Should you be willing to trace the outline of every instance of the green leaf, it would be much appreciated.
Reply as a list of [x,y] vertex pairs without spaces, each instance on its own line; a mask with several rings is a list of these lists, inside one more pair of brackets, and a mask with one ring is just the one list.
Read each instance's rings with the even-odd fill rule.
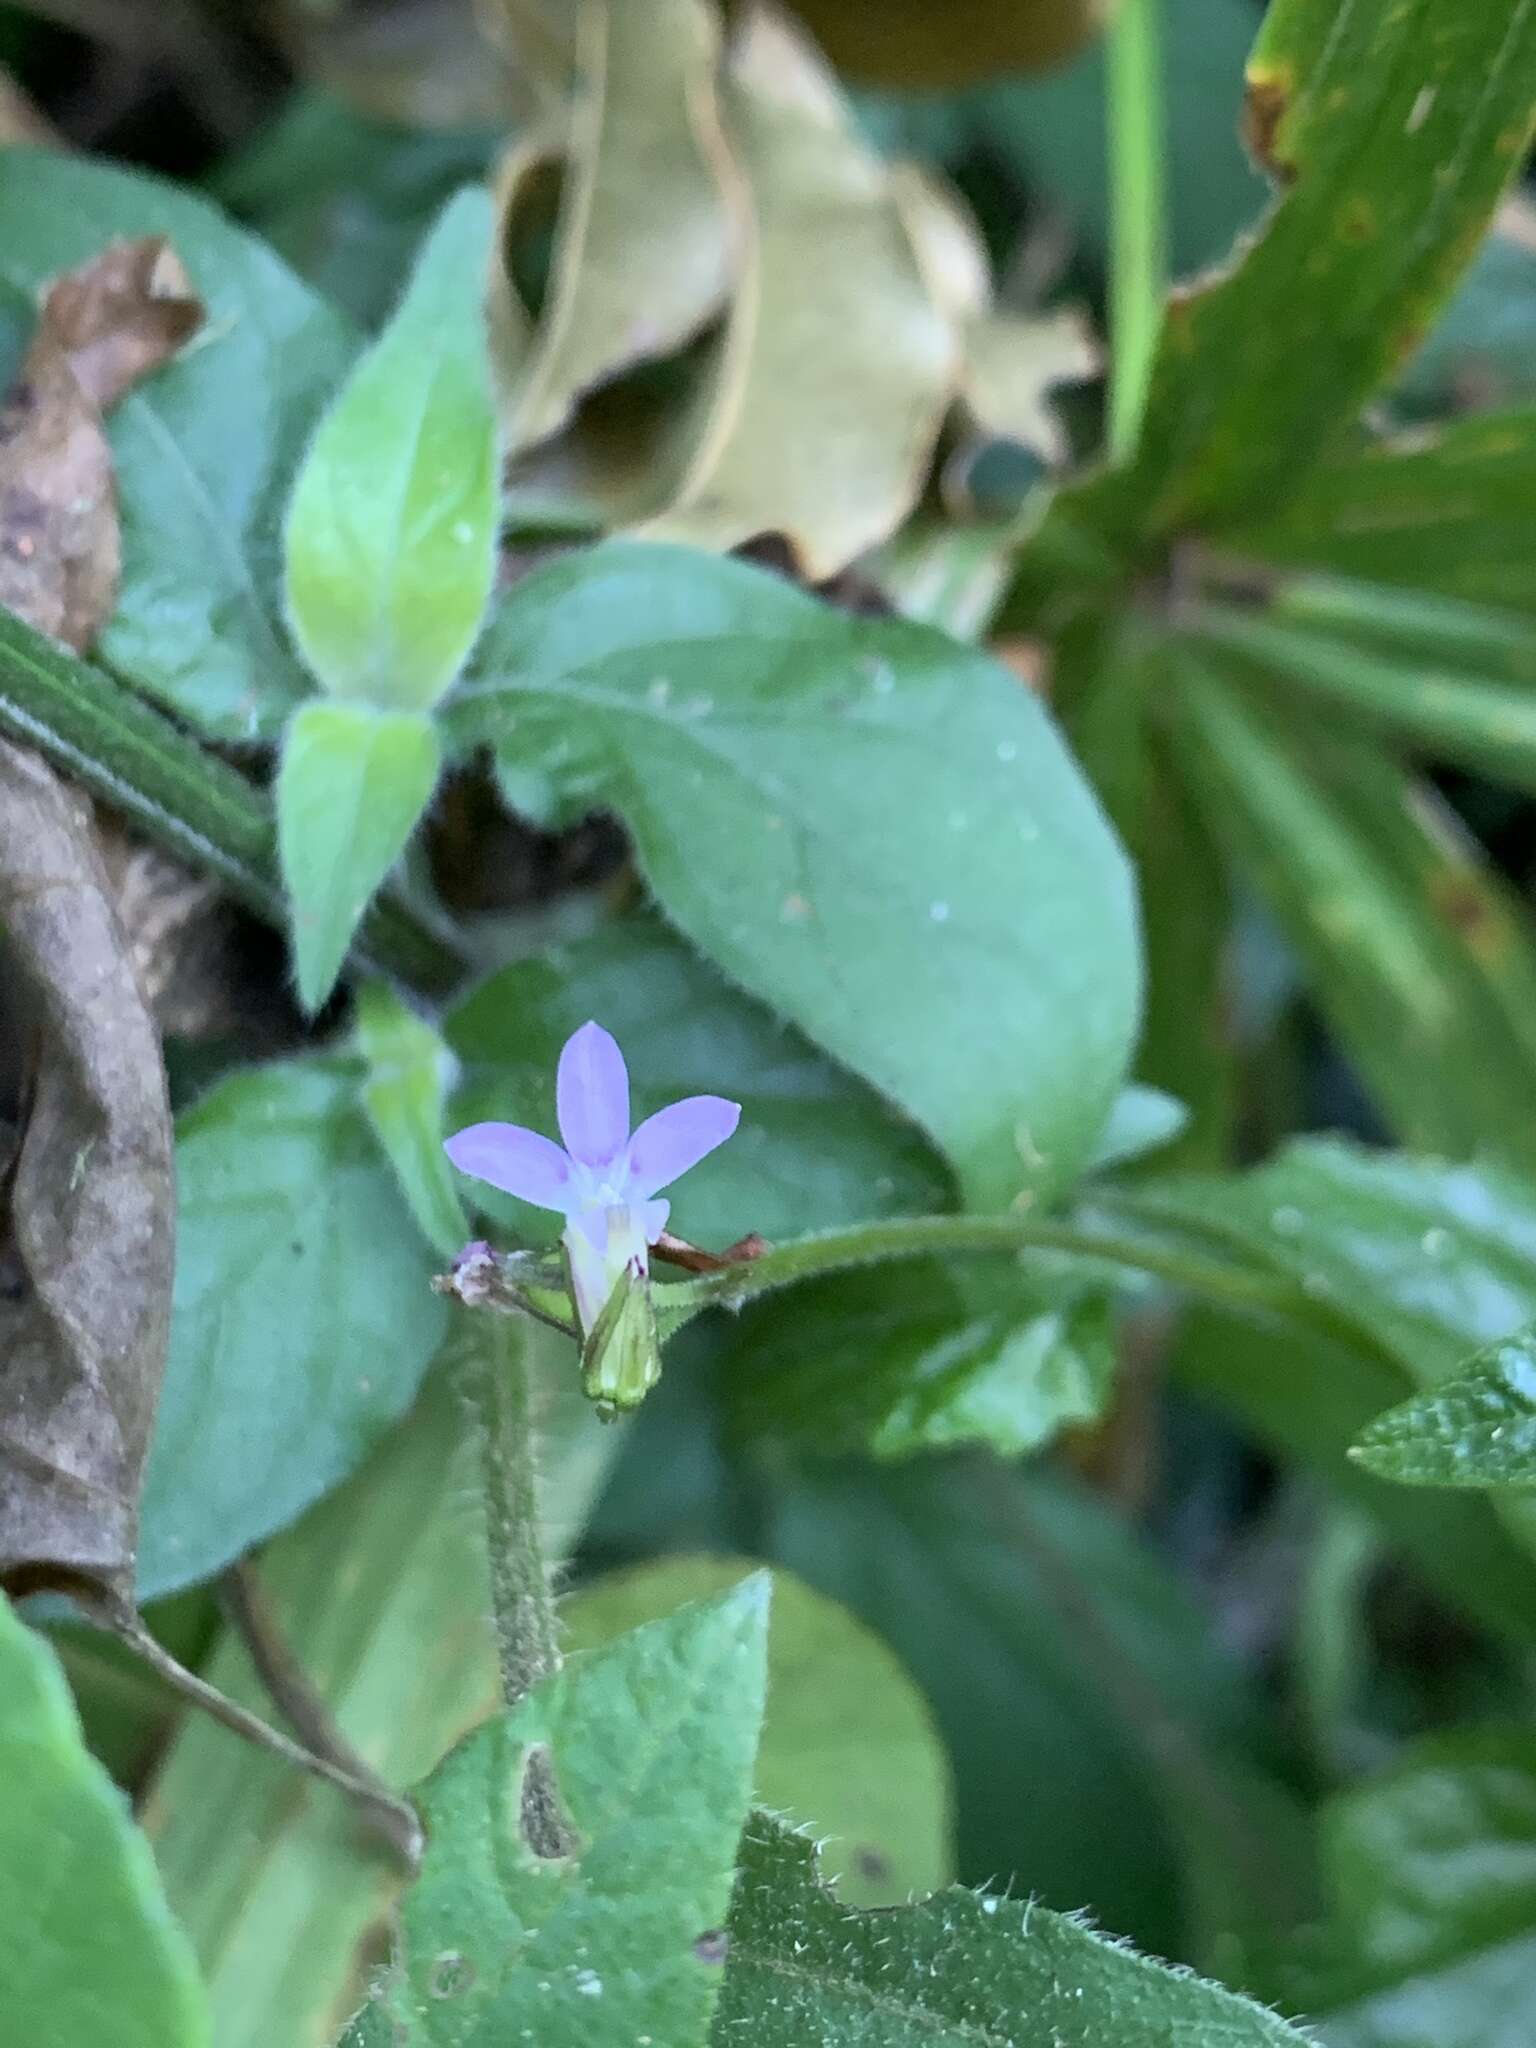
[[1053,1281],[1000,1260],[941,1261],[930,1259],[850,1271],[789,1290],[758,1305],[744,1318],[732,1342],[731,1386],[735,1416],[753,1434],[772,1434],[825,1453],[867,1448],[881,1458],[983,1442],[1007,1457],[1035,1451],[1069,1425],[1097,1420],[1107,1399],[1115,1366],[1107,1303],[1080,1280]]
[[[630,1068],[635,1121],[690,1093],[721,1093],[744,1104],[737,1134],[670,1190],[672,1229],[695,1242],[722,1247],[755,1230],[774,1240],[812,1228],[949,1206],[949,1179],[920,1136],[889,1113],[871,1092],[737,991],[655,918],[635,915],[499,972],[448,1013],[444,1033],[465,1074],[453,1105],[456,1124],[496,1118],[555,1133],[555,1073],[560,1048],[581,1023],[595,1017],[618,1038]],[[553,1241],[559,1220],[476,1183],[475,1203],[527,1243]]]
[[1495,1517],[1485,1500],[1471,1494],[1425,1496],[1377,1478],[1345,1454],[1361,1433],[1410,1384],[1400,1363],[1360,1348],[1203,1311],[1187,1316],[1171,1363],[1181,1383],[1237,1420],[1278,1458],[1313,1471],[1331,1490],[1357,1505],[1446,1600],[1522,1651],[1536,1638],[1536,1584],[1529,1553]]
[[[480,1444],[466,1424],[462,1373],[478,1343],[519,1347],[538,1411],[541,1520],[545,1556],[564,1558],[623,1430],[598,1428],[574,1378],[569,1343],[528,1323],[464,1318],[430,1376],[405,1426],[394,1430],[349,1481],[264,1549],[259,1580],[277,1624],[348,1741],[394,1788],[413,1783],[500,1703],[499,1678],[490,1623]],[[368,1938],[400,1888],[395,1873],[361,1833],[346,1799],[195,1715],[186,1719],[152,1786],[146,1807],[169,1896],[191,1935],[206,1974],[218,2048],[257,2048],[329,2042],[357,2005]],[[203,1670],[220,1689],[258,1712],[271,1706],[241,1644],[226,1634]]]
[[1125,1070],[1139,994],[1134,915],[1127,870],[1103,818],[1037,700],[1000,666],[922,626],[841,615],[760,570],[671,549],[610,543],[530,577],[499,610],[473,676],[446,711],[455,743],[496,745],[504,768],[554,794],[564,815],[610,806],[630,825],[647,878],[668,915],[734,980],[777,1009],[913,1116],[945,1149],[977,1207],[1001,1208],[1021,1190],[1065,1185],[1091,1150]]
[[1134,1083],[1118,1095],[1085,1169],[1100,1173],[1136,1161],[1174,1142],[1189,1125],[1189,1111],[1183,1103],[1159,1088]]
[[1181,757],[1213,834],[1228,845],[1254,878],[1310,971],[1314,995],[1378,1103],[1405,1141],[1455,1154],[1483,1151],[1527,1166],[1536,1164],[1536,1132],[1524,1110],[1536,1080],[1536,945],[1522,909],[1445,804],[1431,790],[1415,785],[1382,753],[1331,731],[1326,748],[1283,727],[1269,709],[1215,683],[1190,664],[1180,669]]
[[1351,1455],[1370,1472],[1405,1485],[1483,1489],[1536,1487],[1536,1337],[1528,1329],[1483,1349],[1452,1377],[1373,1420],[1352,1448]]
[[1277,710],[1295,705],[1298,689],[1326,710],[1340,712],[1366,733],[1380,733],[1434,760],[1465,766],[1527,789],[1536,788],[1536,692],[1529,684],[1436,664],[1428,646],[1383,655],[1345,639],[1307,630],[1287,621],[1212,610],[1201,614],[1196,637],[1239,658],[1268,684]]
[[1273,565],[1324,570],[1333,575],[1529,613],[1536,611],[1536,559],[1524,544],[1523,518],[1536,486],[1536,408],[1525,407],[1463,420],[1437,429],[1346,451],[1305,477],[1283,503],[1254,510],[1223,544]]
[[1259,154],[1284,187],[1257,236],[1232,268],[1169,302],[1139,449],[1130,464],[1063,496],[1051,517],[1057,534],[1084,534],[1114,555],[1192,528],[1208,533],[1241,519],[1268,518],[1353,422],[1368,399],[1417,343],[1477,246],[1530,135],[1536,65],[1536,13],[1522,0],[1471,8],[1456,0],[1274,0],[1248,66],[1248,128]]
[[338,1063],[294,1061],[238,1073],[205,1096],[180,1122],[177,1155],[180,1208],[171,1346],[146,1481],[139,1561],[139,1594],[146,1599],[209,1576],[286,1523],[352,1470],[407,1407],[444,1330],[446,1307],[429,1289],[433,1262],[357,1105],[357,1074]]
[[739,157],[734,189],[745,267],[692,434],[692,451],[673,500],[642,532],[725,550],[766,531],[783,532],[808,580],[827,579],[893,530],[918,498],[945,412],[959,385],[959,325],[928,287],[908,234],[893,173],[858,136],[834,78],[787,18],[756,11],[735,37],[723,97],[728,133]]
[[[1170,148],[1167,162],[1168,260],[1174,276],[1186,276],[1226,258],[1238,233],[1256,221],[1269,195],[1239,139],[1244,62],[1254,35],[1254,11],[1245,0],[1183,0],[1163,10],[1164,80]],[[1083,140],[1106,132],[1104,45],[1098,38],[1071,67],[1042,76],[1001,82],[973,96],[963,109],[964,135],[1060,205],[1100,274],[1108,267],[1109,205],[1105,152]]]
[[[1187,1955],[1198,1918],[1208,1918],[1208,1879],[1189,1856],[1192,1832],[1203,1862],[1222,1865],[1224,1929],[1291,1922],[1298,1899],[1293,1817],[1258,1762],[1270,1747],[1263,1720],[1194,1604],[1138,1537],[1098,1500],[1058,1477],[975,1456],[922,1458],[887,1466],[807,1460],[785,1473],[781,1457],[736,1479],[754,1479],[752,1547],[848,1607],[896,1651],[931,1703],[956,1772],[958,1857],[961,1873],[1070,1910],[1085,1907],[1107,1926],[1164,1955]],[[651,1517],[656,1517],[654,1465],[649,1466]],[[646,1458],[643,1430],[630,1455]],[[727,1340],[720,1370],[734,1370]]]
[[377,889],[396,863],[432,797],[441,764],[439,737],[430,719],[418,712],[381,712],[363,704],[313,702],[297,711],[285,735],[276,791],[278,842],[284,880],[289,894],[294,965],[301,1000],[308,1011],[317,1012],[333,989],[356,931]]
[[566,423],[580,395],[638,361],[670,354],[693,336],[720,307],[730,279],[729,223],[717,168],[724,151],[713,93],[720,39],[718,22],[701,0],[652,0],[644,7],[589,6],[580,11],[577,34],[580,84],[572,125],[550,283],[530,361],[513,373],[507,410],[511,443],[519,447],[545,439]]
[[445,1257],[457,1251],[470,1235],[453,1172],[443,1151],[444,1109],[454,1060],[436,1031],[382,984],[369,984],[359,992],[357,1007],[358,1044],[369,1071],[362,1090],[362,1104],[374,1133],[395,1171],[403,1194],[427,1241]]
[[168,235],[209,312],[199,341],[115,406],[109,421],[122,525],[123,571],[118,603],[97,644],[101,659],[201,731],[224,740],[271,738],[309,686],[284,632],[279,597],[279,506],[325,396],[342,373],[354,345],[348,327],[262,244],[186,189],[93,159],[28,149],[0,155],[0,346],[15,347],[30,330],[42,281],[94,257],[115,237]]
[[112,2048],[206,2048],[211,2041],[206,2003],[188,1942],[165,1905],[148,1846],[103,1768],[86,1752],[66,1681],[52,1652],[0,1596],[0,1778],[6,1787],[3,1841],[0,1845],[0,1971],[8,2029],[29,2048],[79,2048],[86,2042],[112,2043]]
[[[753,1794],[766,1807],[816,1828],[824,1868],[846,1904],[898,1904],[951,1879],[949,1769],[926,1705],[893,1653],[847,1612],[786,1572],[774,1572],[766,1705]],[[738,1582],[752,1567],[741,1559],[693,1556],[666,1560],[602,1578],[562,1605],[561,1617],[570,1651],[592,1648],[689,1600],[715,1594]]]
[[1517,185],[1501,208],[1461,284],[1423,346],[1414,354],[1392,392],[1394,411],[1404,418],[1441,418],[1467,409],[1469,401],[1479,410],[1536,396],[1532,343],[1536,336],[1536,253],[1531,246],[1531,205]]
[[[1469,1352],[1507,1338],[1536,1320],[1536,1188],[1496,1166],[1458,1167],[1326,1141],[1291,1143],[1272,1164],[1240,1177],[1193,1178],[1138,1190],[1137,1212],[1187,1227],[1299,1280],[1310,1295],[1401,1367],[1410,1388],[1433,1389],[1456,1373]],[[1521,1493],[1495,1494],[1494,1510],[1526,1550],[1536,1549],[1536,1512]],[[1351,1438],[1366,1418],[1356,1418]]]
[[498,533],[499,461],[484,308],[492,223],[489,195],[471,188],[447,205],[417,261],[404,299],[381,337],[358,362],[320,425],[295,484],[284,533],[287,611],[300,649],[323,690],[392,710],[424,711],[436,703],[457,676],[480,629],[494,580]]
[[817,1884],[815,1848],[763,1816],[754,1816],[743,1843],[743,1864],[730,1923],[730,1960],[711,2041],[724,2048],[747,2036],[760,2048],[802,2048],[806,2042],[867,2043],[874,2048],[1100,2048],[1301,2048],[1304,2037],[1262,2008],[1217,1985],[1159,1965],[1032,1901],[983,1896],[955,1889],[906,1909],[869,1916],[845,1906]]
[[[405,1901],[397,1962],[346,2036],[347,2043],[499,2048],[537,2013],[542,2048],[630,2048],[646,2032],[668,2048],[692,2048],[704,2042],[721,1975],[716,1931],[724,1922],[765,1700],[768,1581],[757,1575],[713,1602],[692,1605],[576,1659],[450,1755],[418,1793],[429,1844],[421,1875]],[[528,1837],[529,1771],[541,1769],[554,1796],[559,1847],[545,1834],[542,1853]]]
[[1329,2048],[1524,2048],[1536,1985],[1536,1745],[1526,1727],[1487,1727],[1438,1735],[1413,1745],[1389,1770],[1340,1796],[1323,1812],[1321,1845],[1332,1913],[1283,1968],[1278,1988],[1317,2019]]

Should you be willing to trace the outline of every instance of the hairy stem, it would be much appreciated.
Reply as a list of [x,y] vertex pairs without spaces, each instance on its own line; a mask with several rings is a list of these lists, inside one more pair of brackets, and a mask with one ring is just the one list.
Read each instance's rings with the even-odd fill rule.
[[561,1661],[548,1571],[542,1547],[530,1395],[523,1337],[514,1321],[497,1318],[478,1322],[465,1346],[462,1379],[480,1434],[493,1612],[504,1700],[515,1707],[535,1683],[557,1670]]
[[[200,872],[211,874],[241,903],[278,929],[286,929],[287,911],[277,863],[275,825],[266,793],[101,669],[79,659],[0,608],[0,733],[31,746],[152,840]],[[468,961],[451,929],[386,889],[364,920],[353,953],[354,965],[432,995],[445,992],[467,971]]]

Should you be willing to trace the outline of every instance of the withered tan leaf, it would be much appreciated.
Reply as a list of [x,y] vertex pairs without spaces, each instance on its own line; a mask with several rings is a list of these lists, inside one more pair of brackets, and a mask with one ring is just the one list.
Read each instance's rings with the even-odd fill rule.
[[933,294],[919,266],[888,166],[860,139],[839,90],[813,51],[783,18],[759,6],[744,20],[726,87],[727,132],[738,166],[730,187],[744,246],[744,266],[680,487],[670,505],[641,531],[723,549],[765,533],[784,534],[807,576],[822,581],[891,532],[915,502],[960,370],[958,320]]
[[[697,332],[722,306],[730,279],[729,221],[720,185],[724,148],[715,89],[719,44],[717,20],[705,0],[582,0],[576,17],[578,84],[561,150],[565,167],[552,273],[538,329],[509,382],[505,421],[512,450],[542,442],[565,425],[581,395],[635,364],[670,354]],[[515,198],[526,162],[526,144],[515,153],[503,192]]]
[[101,415],[128,388],[166,360],[197,329],[203,314],[179,260],[162,237],[113,244],[92,262],[57,279],[48,289],[28,353],[0,409],[0,601],[40,630],[83,652],[114,604],[120,565],[120,546],[111,454]]
[[0,1582],[11,1591],[84,1582],[121,1599],[131,1592],[139,1488],[167,1347],[173,1268],[174,1202],[171,1123],[157,1038],[133,974],[92,837],[88,807],[33,756],[0,741],[0,974],[17,1003],[7,1062],[22,1078],[0,1256]]

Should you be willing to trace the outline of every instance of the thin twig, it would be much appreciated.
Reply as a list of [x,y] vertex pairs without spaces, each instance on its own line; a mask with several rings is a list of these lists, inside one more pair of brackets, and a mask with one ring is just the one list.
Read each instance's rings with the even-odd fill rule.
[[182,1665],[152,1634],[133,1605],[101,1599],[82,1603],[91,1617],[138,1655],[168,1686],[244,1739],[298,1768],[331,1784],[359,1803],[411,1872],[418,1866],[423,1844],[421,1825],[413,1808],[380,1787],[376,1780],[362,1779],[330,1759],[299,1745]]
[[[349,1743],[286,1638],[256,1568],[249,1560],[240,1560],[223,1574],[218,1589],[226,1618],[237,1633],[268,1696],[309,1753],[372,1790],[373,1802],[368,1812],[394,1847],[409,1856],[413,1840],[419,1851],[419,1827],[414,1816]],[[401,1822],[409,1814],[414,1834],[407,1836]]]

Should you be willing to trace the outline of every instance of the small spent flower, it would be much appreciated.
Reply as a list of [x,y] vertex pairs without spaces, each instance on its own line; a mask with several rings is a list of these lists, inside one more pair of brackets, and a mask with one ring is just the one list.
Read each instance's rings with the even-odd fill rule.
[[584,1335],[591,1336],[620,1281],[645,1278],[649,1249],[665,1229],[670,1205],[656,1195],[729,1138],[738,1126],[740,1105],[714,1095],[691,1096],[657,1112],[631,1132],[628,1072],[616,1040],[593,1021],[574,1032],[561,1051],[557,1073],[557,1120],[564,1148],[534,1130],[492,1121],[468,1127],[446,1140],[445,1149],[457,1169],[538,1207],[561,1214],[578,1320]]

